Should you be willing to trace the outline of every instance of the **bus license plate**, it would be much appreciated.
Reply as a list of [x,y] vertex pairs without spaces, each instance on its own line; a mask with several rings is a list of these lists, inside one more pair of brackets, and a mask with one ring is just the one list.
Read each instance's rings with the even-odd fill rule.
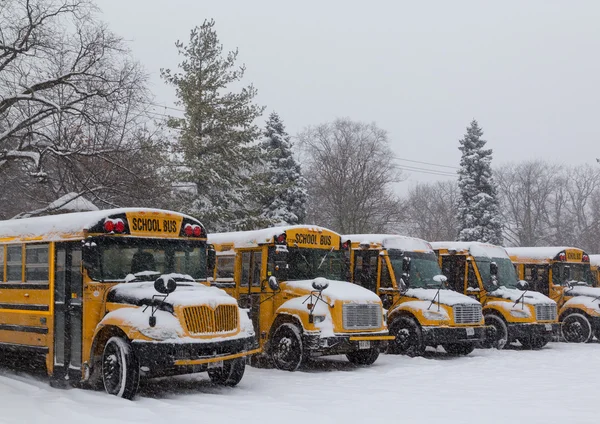
[[545,327],[546,331],[552,331],[552,325],[550,324],[545,324]]
[[370,341],[366,340],[360,340],[359,343],[359,349],[369,349],[370,347]]
[[223,361],[218,361],[214,362],[208,363],[208,369],[218,369],[223,367]]
[[475,329],[470,327],[468,328],[466,328],[466,332],[467,336],[474,336],[475,334]]

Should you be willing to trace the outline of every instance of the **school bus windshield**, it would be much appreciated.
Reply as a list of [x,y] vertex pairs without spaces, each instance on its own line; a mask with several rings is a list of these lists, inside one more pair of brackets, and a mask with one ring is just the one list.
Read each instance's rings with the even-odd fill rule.
[[569,282],[575,281],[579,284],[582,284],[592,286],[594,280],[591,271],[589,263],[554,263],[552,266],[552,276],[553,284],[558,285],[565,285]]
[[[404,256],[411,258],[410,279],[410,288],[439,288],[441,284],[433,279],[437,275],[441,275],[442,273],[439,267],[436,255],[434,253],[412,252],[406,252],[402,253],[398,251],[389,250],[389,257],[397,280],[403,275],[402,265]],[[446,288],[443,284],[442,289]]]
[[171,273],[187,274],[196,280],[206,280],[206,243],[201,241],[131,238],[105,238],[94,240],[98,247],[98,262],[89,270],[91,278],[97,281],[123,281],[130,274],[136,274],[141,275],[154,272],[162,274]]
[[[282,266],[276,274],[281,280],[298,280],[313,279],[317,277],[322,277],[335,280],[343,279],[345,264],[342,250],[331,250],[303,248],[288,247],[288,251],[285,257],[286,266]],[[276,258],[277,262],[281,258]]]
[[[481,277],[484,288],[488,291],[492,291],[502,286],[509,288],[517,288],[517,284],[518,282],[515,269],[509,258],[499,258],[475,257],[475,261]],[[491,275],[490,268],[491,262],[495,262],[498,268],[497,281],[497,285],[495,285]]]

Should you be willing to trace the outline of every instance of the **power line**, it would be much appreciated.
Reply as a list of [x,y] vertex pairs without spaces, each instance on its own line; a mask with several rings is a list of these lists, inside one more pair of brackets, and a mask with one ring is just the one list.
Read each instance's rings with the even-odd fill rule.
[[433,163],[426,162],[408,159],[402,158],[395,156],[395,159],[402,161],[404,161],[422,164],[434,166],[447,168],[454,169],[459,169],[459,167],[454,166],[444,165]]
[[404,170],[408,172],[417,172],[441,176],[456,177],[456,174],[447,172],[433,170],[424,168],[420,168],[407,166],[399,166],[399,169]]

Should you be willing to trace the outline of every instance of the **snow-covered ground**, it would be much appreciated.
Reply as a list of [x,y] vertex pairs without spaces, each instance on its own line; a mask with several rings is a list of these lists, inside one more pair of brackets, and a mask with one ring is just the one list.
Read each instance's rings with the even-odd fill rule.
[[477,350],[467,357],[449,358],[442,352],[430,352],[423,358],[382,355],[372,367],[356,368],[342,358],[324,359],[304,369],[293,373],[248,367],[244,378],[237,388],[223,388],[212,385],[204,374],[150,381],[142,385],[140,395],[133,401],[122,400],[99,392],[77,389],[62,390],[51,388],[45,378],[25,373],[0,369],[0,423],[11,423],[111,424],[120,423],[278,423],[382,423],[386,422],[427,423],[589,423],[598,421],[597,407],[600,396],[600,343],[580,345],[551,343],[541,351],[503,350]]

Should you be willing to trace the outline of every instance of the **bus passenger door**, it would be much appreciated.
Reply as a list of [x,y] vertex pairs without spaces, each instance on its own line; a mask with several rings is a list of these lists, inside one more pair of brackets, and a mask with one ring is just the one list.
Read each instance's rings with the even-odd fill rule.
[[355,250],[355,258],[353,274],[355,283],[373,292],[377,293],[377,276],[378,256],[378,251],[368,250]]
[[240,307],[249,309],[251,318],[257,335],[260,334],[259,319],[260,313],[261,291],[262,251],[245,251],[241,253],[242,267],[242,275],[240,281],[239,294],[239,303]]
[[82,333],[83,285],[81,268],[82,264],[81,247],[79,243],[57,243],[55,254],[54,303],[54,368],[53,378],[58,379],[65,379],[80,381],[82,377],[81,371],[82,359]]

